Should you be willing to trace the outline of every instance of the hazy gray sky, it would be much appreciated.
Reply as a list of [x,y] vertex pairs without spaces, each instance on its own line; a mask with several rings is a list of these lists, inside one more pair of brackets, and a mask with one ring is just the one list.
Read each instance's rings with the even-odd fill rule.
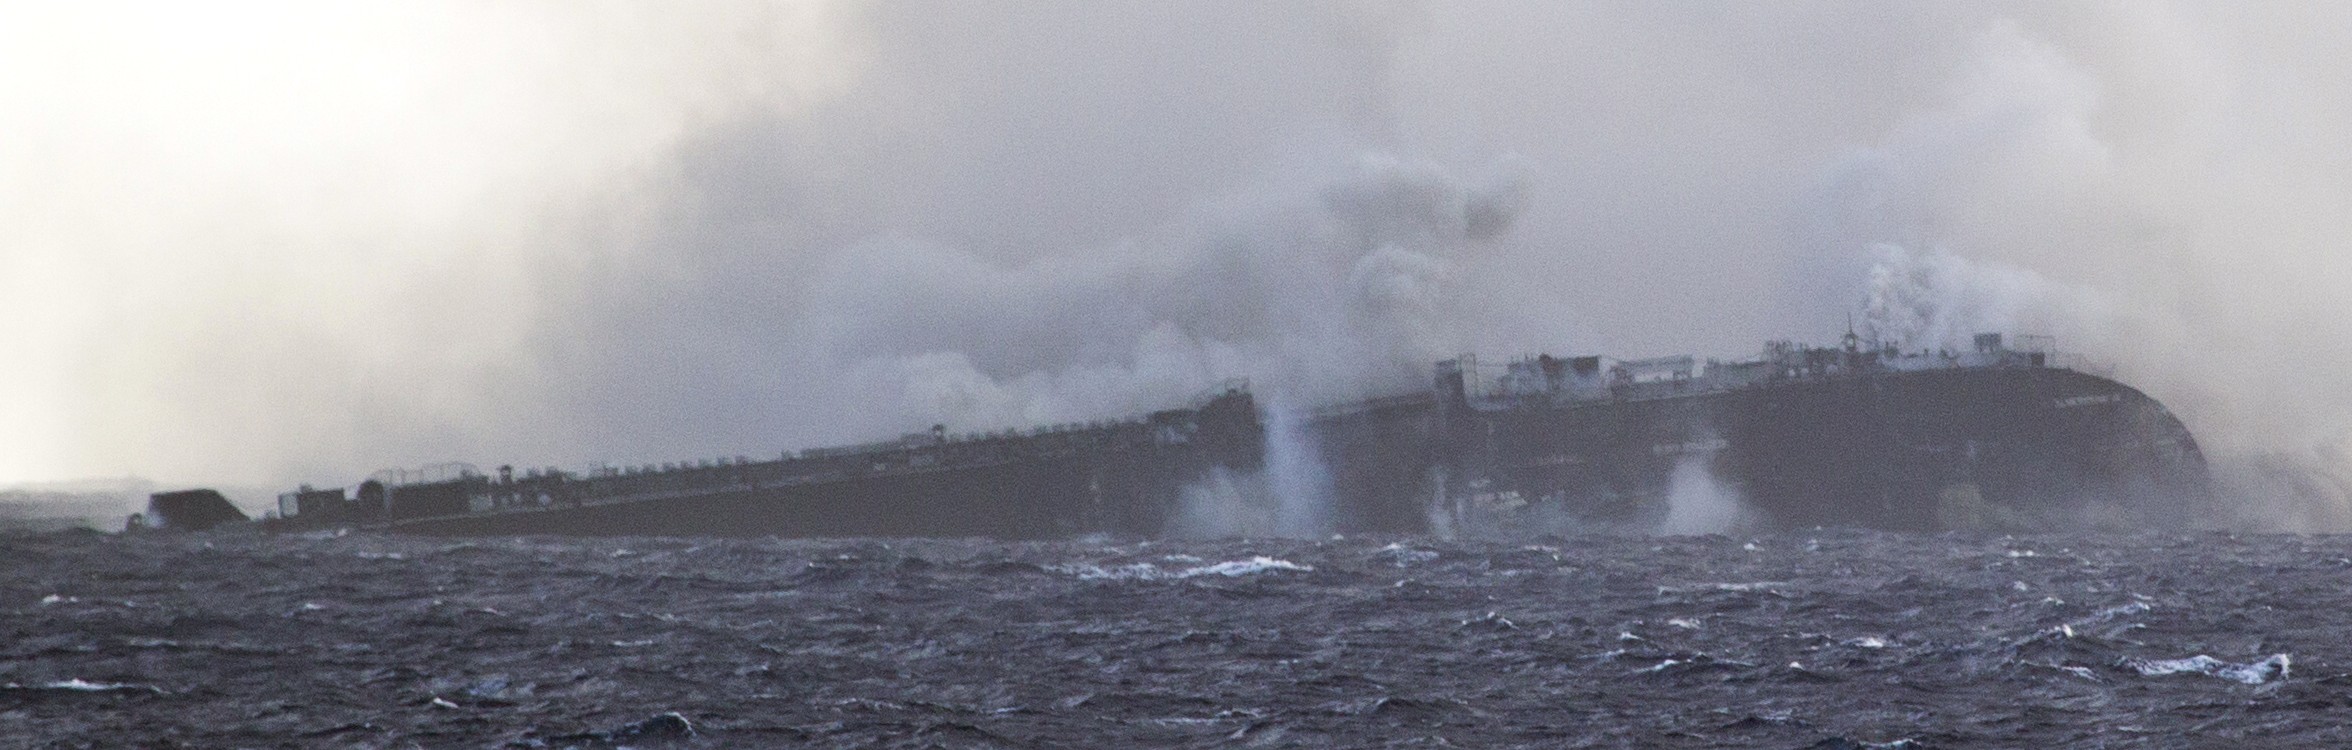
[[1334,399],[1415,386],[1428,360],[1458,352],[1747,355],[1765,338],[1834,339],[1850,313],[1928,346],[1981,329],[2051,334],[2174,406],[2215,451],[2305,451],[2340,443],[2351,409],[2352,321],[2351,203],[2352,7],[2337,3],[1427,3],[1105,2],[1062,3],[394,3],[8,4],[0,15],[0,483],[136,474],[171,483],[345,484],[377,468],[448,460],[572,466],[772,452],[947,423],[957,430],[1095,417],[1178,402],[1220,378],[1240,376],[1291,399]]

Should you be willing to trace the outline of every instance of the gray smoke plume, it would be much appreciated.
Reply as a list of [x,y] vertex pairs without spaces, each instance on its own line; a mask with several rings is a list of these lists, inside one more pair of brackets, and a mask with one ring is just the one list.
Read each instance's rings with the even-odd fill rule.
[[1963,351],[1972,345],[1972,335],[1988,332],[2050,331],[2057,322],[2082,320],[2085,307],[2096,303],[2097,293],[2087,289],[2063,287],[2021,267],[1977,263],[1942,249],[1916,252],[1892,243],[1872,246],[1875,262],[1867,274],[1859,317],[1859,332],[1865,339],[1896,345],[1906,350],[1929,349]]
[[1088,418],[1184,402],[1224,378],[1249,378],[1256,389],[1281,400],[1326,403],[1417,386],[1427,365],[1458,345],[1455,296],[1459,258],[1509,223],[1520,182],[1470,188],[1427,166],[1368,156],[1309,190],[1253,196],[1197,222],[1174,226],[1097,253],[1016,264],[992,263],[963,250],[924,242],[869,242],[842,253],[816,271],[808,316],[783,332],[801,361],[820,363],[864,395],[843,394],[841,421],[890,410],[902,425],[944,420],[953,428],[987,428]]
[[[2260,529],[2352,529],[2341,421],[2352,399],[2311,379],[2314,369],[2347,360],[2344,323],[2334,316],[2314,317],[2320,299],[2339,292],[2338,253],[2320,251],[2309,231],[2335,232],[2343,220],[2304,209],[2312,195],[2341,189],[2310,185],[2293,162],[2316,155],[2317,134],[2257,125],[2237,105],[2298,107],[2349,101],[2345,88],[2300,89],[2280,100],[2270,86],[2297,66],[2292,44],[2228,22],[2226,35],[2191,30],[2211,18],[2191,7],[2119,11],[2117,31],[2094,40],[2079,27],[2004,19],[1985,27],[1942,104],[1911,116],[1877,142],[1849,152],[1822,184],[1810,232],[1825,246],[1867,246],[1860,320],[1866,335],[1910,348],[1962,348],[1974,331],[2055,334],[2058,346],[2169,403],[2201,438],[2235,522]],[[2257,63],[2231,58],[2238,44],[2273,49],[2283,55]],[[2306,337],[2271,328],[2288,320],[2315,326]],[[2244,181],[2257,173],[2283,182],[2259,187]],[[2133,48],[2130,43],[2177,43],[2181,47]]]

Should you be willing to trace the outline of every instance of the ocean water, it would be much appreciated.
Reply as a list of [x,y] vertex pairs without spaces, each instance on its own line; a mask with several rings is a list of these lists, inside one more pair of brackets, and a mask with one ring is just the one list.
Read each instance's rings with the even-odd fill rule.
[[1755,537],[1585,537],[1502,543],[1386,538],[1198,542],[574,539],[457,540],[372,536],[14,534],[0,542],[0,746],[49,747],[1911,747],[2345,747],[2352,732],[2352,538],[2225,535],[1934,536],[1830,530]]

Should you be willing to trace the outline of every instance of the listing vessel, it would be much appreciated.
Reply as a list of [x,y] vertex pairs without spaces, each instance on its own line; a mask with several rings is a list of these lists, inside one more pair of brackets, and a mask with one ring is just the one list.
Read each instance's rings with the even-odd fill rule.
[[[1266,415],[1244,382],[1223,385],[1189,405],[1127,419],[981,434],[952,434],[942,427],[884,442],[798,451],[756,460],[744,457],[576,471],[450,466],[380,473],[351,488],[304,488],[282,495],[264,527],[283,530],[357,528],[440,535],[941,536],[1060,538],[1091,534],[1150,538],[1182,531],[1180,519],[1222,479],[1300,467],[1269,467],[1270,451],[1309,457],[1320,533],[1523,535],[1601,530],[1711,530],[1857,526],[1900,530],[2009,529],[2192,523],[2211,511],[2212,498],[2197,442],[2169,410],[2136,389],[2059,361],[2042,339],[2012,348],[1997,334],[1980,335],[1968,351],[1905,351],[1849,335],[1839,347],[1774,342],[1746,361],[1537,356],[1486,367],[1469,356],[1436,363],[1428,389],[1288,415]],[[1676,524],[1694,503],[1709,508],[1716,526],[1696,529]]]
[[[2194,525],[2212,518],[2214,500],[2202,454],[2188,429],[2160,403],[2132,387],[2061,363],[2043,336],[2013,350],[1998,334],[1979,334],[1968,351],[1909,351],[1864,343],[1850,332],[1842,346],[1816,348],[1774,341],[1753,361],[1700,361],[1684,356],[1627,361],[1540,356],[1509,363],[1489,379],[1468,359],[1438,363],[1435,389],[1425,402],[1336,412],[1323,425],[1325,451],[1343,508],[1363,514],[1349,523],[1363,528],[1501,533],[1595,529],[1726,530],[1850,526],[1900,530],[2096,528]],[[1383,455],[1401,445],[1423,452],[1404,462]],[[1696,524],[1673,522],[1691,506],[1698,506]]]

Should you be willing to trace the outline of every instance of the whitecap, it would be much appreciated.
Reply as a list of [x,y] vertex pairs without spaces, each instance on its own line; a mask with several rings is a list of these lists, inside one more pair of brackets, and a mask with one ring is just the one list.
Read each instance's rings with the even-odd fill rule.
[[1782,589],[1788,588],[1790,583],[1782,581],[1759,581],[1757,582],[1726,582],[1680,586],[1659,586],[1656,590],[1659,595],[1680,594],[1707,591],[1738,593],[1759,593],[1780,594]]
[[1314,571],[1314,567],[1267,556],[1257,556],[1248,560],[1228,561],[1187,569],[1178,573],[1175,577],[1184,578],[1206,575],[1215,575],[1233,577],[1278,571],[1309,572]]
[[78,678],[49,683],[43,686],[50,689],[58,689],[91,692],[99,692],[130,689],[137,689],[133,685],[122,683],[89,682]]
[[2103,609],[2078,622],[2092,621],[2103,622],[2120,617],[2144,613],[2149,611],[2153,608],[2145,602],[2136,601],[2126,604]]
[[1107,567],[1090,564],[1080,564],[1047,566],[1048,570],[1074,576],[1082,580],[1155,580],[1184,579],[1210,575],[1232,577],[1282,571],[1311,572],[1314,567],[1267,556],[1258,556],[1245,560],[1228,561],[1170,571],[1149,563],[1135,563]]
[[1405,567],[1434,560],[1441,556],[1438,552],[1413,548],[1400,543],[1392,543],[1377,550],[1376,555],[1385,558],[1395,567]]
[[1107,567],[1089,564],[1055,565],[1046,567],[1051,571],[1074,576],[1082,580],[1157,580],[1165,578],[1169,575],[1158,567],[1149,563],[1134,563],[1132,564]]
[[2161,676],[2184,673],[2205,674],[2250,685],[2259,685],[2275,679],[2286,679],[2291,671],[2291,655],[2279,652],[2259,661],[2240,664],[2228,662],[2203,654],[2180,659],[2151,660],[2126,658],[2121,665],[2145,676]]
[[[96,693],[101,692],[142,692],[163,693],[161,689],[151,685],[128,683],[96,682],[87,681],[79,678],[39,684],[38,689]],[[9,682],[6,687],[25,690],[25,686]]]

